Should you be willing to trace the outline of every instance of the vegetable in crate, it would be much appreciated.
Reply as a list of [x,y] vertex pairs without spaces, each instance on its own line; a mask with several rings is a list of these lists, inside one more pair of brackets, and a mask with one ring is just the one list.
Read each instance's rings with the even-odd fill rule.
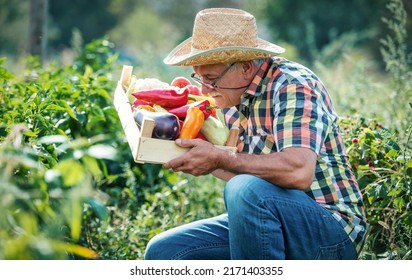
[[135,108],[133,109],[136,110],[140,110],[142,109],[147,111],[156,112],[156,111],[152,106],[148,105],[140,105]]
[[164,112],[153,112],[143,109],[135,110],[134,115],[135,121],[139,128],[141,128],[143,124],[144,118],[154,120],[155,124],[152,135],[152,138],[167,140],[174,140],[178,137],[180,130],[180,126],[178,117],[170,113]]
[[204,123],[200,131],[206,139],[210,142],[215,145],[225,145],[226,142],[229,135],[229,130],[218,118],[210,116],[209,118],[205,119]]
[[189,95],[193,95],[200,96],[202,95],[200,87],[199,87],[195,85],[188,85],[184,88],[187,88],[189,91]]
[[176,77],[172,80],[171,85],[172,86],[178,87],[180,88],[184,88],[186,86],[191,85],[191,81],[186,78],[182,76],[177,76],[179,77]]
[[159,89],[143,90],[132,93],[132,94],[136,99],[141,100],[148,102],[152,104],[156,104],[166,108],[174,108],[182,106],[188,103],[188,99],[189,91],[185,88],[181,89],[175,88],[168,88],[166,89]]
[[132,104],[134,100],[134,98],[131,93],[135,92],[145,90],[157,89],[170,88],[170,85],[155,78],[147,78],[139,79],[135,76],[134,75],[131,77],[131,81],[127,89],[126,94],[130,103]]
[[169,109],[169,112],[177,116],[181,119],[185,119],[187,115],[187,112],[190,107],[196,107],[200,109],[203,113],[205,119],[209,117],[212,113],[212,107],[210,106],[210,102],[207,100],[203,100],[187,104],[180,107],[176,108]]
[[193,102],[205,100],[208,100],[210,104],[212,107],[216,107],[215,102],[215,101],[212,97],[205,95],[195,95],[190,93],[190,90],[188,95],[189,103],[193,101]]
[[142,100],[136,99],[133,102],[131,108],[132,106],[132,110],[133,110],[139,106],[144,105],[151,105],[150,103]]
[[202,126],[204,122],[204,113],[197,107],[189,107],[187,111],[187,115],[183,123],[179,138],[192,139],[196,138],[199,133]]

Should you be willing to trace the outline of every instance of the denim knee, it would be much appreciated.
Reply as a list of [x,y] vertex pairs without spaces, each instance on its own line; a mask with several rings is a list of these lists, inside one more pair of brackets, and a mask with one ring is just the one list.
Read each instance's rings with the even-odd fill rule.
[[247,186],[250,185],[249,183],[250,179],[248,178],[253,176],[243,174],[241,175],[237,175],[227,182],[224,189],[224,194],[225,204],[229,204],[233,202],[238,202],[240,194],[243,190],[247,189]]
[[286,201],[294,203],[298,200],[301,203],[308,204],[312,206],[317,203],[314,200],[309,198],[303,191],[292,189],[282,188],[254,175],[243,174],[237,175],[227,182],[224,192],[225,203],[232,203],[238,204],[242,201],[248,200],[256,205],[265,201],[266,200],[271,200],[274,198],[278,201]]
[[227,208],[235,208],[240,209],[244,206],[243,203],[247,201],[253,201],[254,203],[258,203],[259,197],[258,199],[259,194],[257,194],[256,190],[257,183],[258,185],[259,180],[264,180],[252,175],[242,174],[234,177],[230,180],[227,183],[224,190],[224,197],[225,203]]
[[165,256],[164,253],[168,253],[164,250],[164,246],[162,244],[163,239],[159,238],[159,235],[157,235],[152,238],[147,245],[145,251],[144,259],[147,260],[164,260],[169,259],[172,257],[170,256]]
[[156,259],[155,256],[157,256],[157,253],[153,253],[158,250],[154,249],[157,247],[156,244],[152,238],[147,245],[145,250],[144,259],[147,260],[151,260]]

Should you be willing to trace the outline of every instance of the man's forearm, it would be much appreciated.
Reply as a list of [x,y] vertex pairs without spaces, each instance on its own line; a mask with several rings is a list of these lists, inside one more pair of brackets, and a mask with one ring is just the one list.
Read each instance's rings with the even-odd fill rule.
[[[297,189],[305,189],[310,186],[313,179],[316,162],[316,154],[312,151],[306,148],[289,148],[281,152],[263,155],[239,153],[234,154],[221,152],[218,158],[218,162],[217,167],[227,172],[232,175],[239,174],[251,174],[266,180],[281,187]],[[221,172],[219,175],[223,176]]]

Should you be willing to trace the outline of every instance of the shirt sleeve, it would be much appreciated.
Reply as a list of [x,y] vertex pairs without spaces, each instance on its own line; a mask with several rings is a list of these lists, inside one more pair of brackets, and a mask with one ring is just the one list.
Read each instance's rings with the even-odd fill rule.
[[287,84],[278,91],[274,97],[274,114],[275,118],[273,124],[274,138],[279,151],[289,147],[303,147],[308,148],[319,154],[328,131],[330,123],[328,116],[323,107],[323,103],[318,93],[312,88],[306,85],[300,84]]

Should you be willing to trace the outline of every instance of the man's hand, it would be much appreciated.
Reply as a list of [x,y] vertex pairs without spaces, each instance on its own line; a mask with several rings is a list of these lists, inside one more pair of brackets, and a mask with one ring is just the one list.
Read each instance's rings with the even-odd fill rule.
[[173,169],[173,171],[177,172],[179,171],[191,174],[195,176],[205,175],[210,173],[217,169],[219,160],[219,153],[226,152],[215,147],[210,143],[206,141],[199,139],[178,139],[174,142],[179,146],[191,149],[187,153],[164,164],[163,167],[168,169],[169,168]]

